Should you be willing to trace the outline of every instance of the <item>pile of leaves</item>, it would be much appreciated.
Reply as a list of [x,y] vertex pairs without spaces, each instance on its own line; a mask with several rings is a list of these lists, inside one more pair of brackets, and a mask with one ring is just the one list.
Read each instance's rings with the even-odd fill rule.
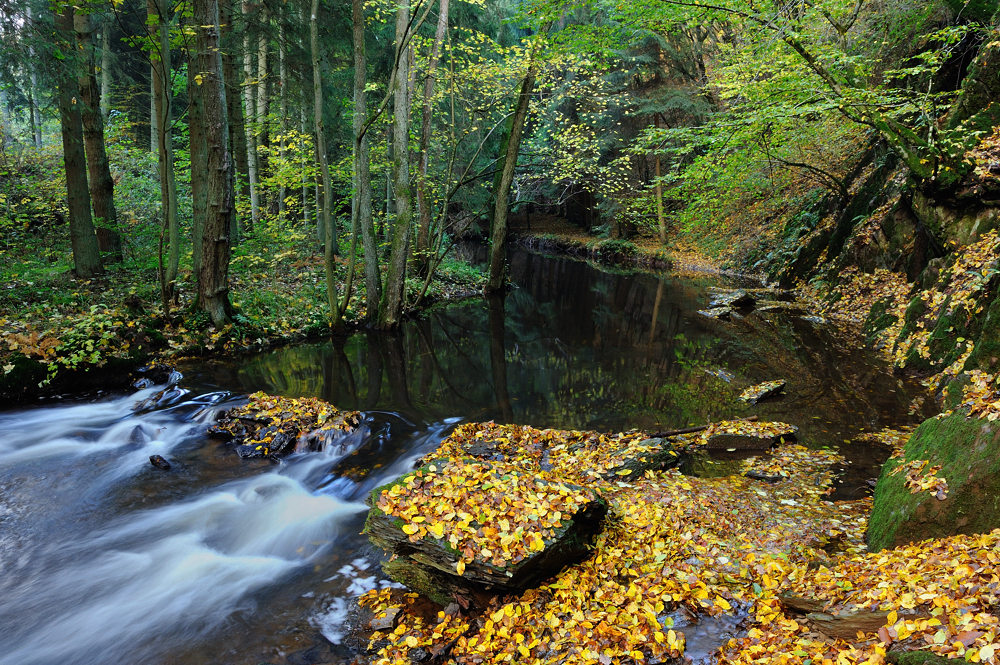
[[992,422],[1000,418],[1000,393],[997,389],[996,376],[977,370],[968,373],[970,381],[963,390],[963,397],[960,407],[968,410],[971,416],[985,419]]
[[275,457],[291,453],[318,448],[337,437],[355,430],[361,422],[360,414],[355,411],[340,411],[324,401],[313,398],[292,398],[273,396],[260,392],[250,394],[248,403],[220,414],[219,421],[208,431],[211,436],[232,441],[241,457]]
[[544,474],[524,474],[513,464],[455,459],[441,459],[410,474],[381,492],[374,503],[386,515],[400,519],[400,527],[413,543],[428,536],[445,541],[460,554],[456,566],[457,575],[463,575],[466,565],[478,559],[498,567],[516,564],[542,550],[579,510],[599,499],[592,490],[544,478]]
[[[495,599],[481,615],[454,609],[430,614],[414,595],[390,589],[369,592],[361,602],[378,616],[399,612],[395,627],[374,634],[370,646],[376,664],[407,663],[430,655],[463,665],[485,663],[646,663],[707,654],[687,652],[683,629],[673,622],[683,614],[695,618],[723,614],[745,616],[746,629],[734,638],[720,639],[719,663],[884,663],[888,649],[924,649],[973,662],[992,662],[1000,630],[993,608],[1000,602],[1000,532],[920,543],[869,555],[863,541],[870,501],[828,502],[834,467],[844,462],[835,452],[790,445],[744,464],[744,469],[762,469],[782,477],[777,483],[761,483],[739,475],[714,479],[686,477],[675,470],[650,471],[629,481],[589,473],[563,461],[589,446],[616,452],[624,442],[643,440],[639,433],[606,436],[490,424],[463,426],[443,445],[457,454],[486,439],[511,464],[547,479],[565,473],[587,482],[611,504],[608,528],[596,538],[591,557],[562,571],[543,586]],[[780,596],[788,593],[820,601],[832,615],[863,611],[892,611],[882,629],[847,640],[827,637],[785,609]],[[431,525],[408,516],[416,537]],[[406,500],[386,497],[399,512],[408,509]],[[689,441],[704,437],[705,432],[684,435]],[[414,491],[426,481],[414,479]]]

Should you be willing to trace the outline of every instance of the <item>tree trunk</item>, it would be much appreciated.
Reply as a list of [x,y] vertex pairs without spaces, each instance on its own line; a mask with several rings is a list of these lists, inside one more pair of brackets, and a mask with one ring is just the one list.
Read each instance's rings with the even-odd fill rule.
[[[36,149],[42,149],[42,144],[41,123],[37,68],[30,66],[29,85],[30,83],[29,98],[29,109],[30,121],[33,139]],[[29,25],[32,24],[32,11],[30,5],[26,4],[27,21]],[[29,43],[29,58],[33,63],[35,59],[35,50],[33,45]]]
[[122,244],[117,228],[117,217],[114,201],[114,184],[110,171],[104,137],[103,117],[100,112],[101,100],[95,68],[94,42],[90,14],[78,13],[74,17],[74,27],[77,35],[78,51],[81,58],[78,83],[80,90],[80,111],[82,120],[87,162],[89,189],[96,226],[108,229],[107,233],[101,234],[109,240],[104,247],[99,238],[99,249],[110,253],[112,262],[120,262],[122,258]]
[[514,175],[524,126],[528,113],[530,98],[537,73],[537,66],[531,62],[521,86],[508,138],[504,160],[496,195],[489,264],[487,291],[499,291],[505,287],[506,277],[506,268],[505,264],[508,209],[508,200]]
[[[223,42],[222,62],[223,70],[223,78],[227,87],[226,94],[229,129],[230,153],[234,161],[236,188],[243,200],[249,200],[250,196],[249,171],[247,137],[236,60],[233,54],[238,48],[239,39],[235,35],[232,27],[233,19],[233,8],[231,2],[224,2],[220,8],[221,16],[221,38]],[[239,241],[239,219],[235,214],[230,234],[231,242],[236,245]]]
[[373,221],[372,196],[372,187],[370,169],[370,148],[368,135],[364,128],[367,117],[366,85],[367,77],[367,62],[365,34],[364,0],[352,0],[352,15],[354,58],[354,82],[353,97],[354,101],[353,122],[354,147],[353,154],[354,191],[352,215],[361,231],[365,266],[366,294],[366,315],[369,323],[373,323],[377,316],[381,292],[381,286],[377,245]]
[[[269,111],[268,38],[270,23],[270,15],[267,4],[261,3],[259,13],[258,24],[259,28],[258,43],[256,99],[257,106],[256,115],[258,124],[256,144],[257,150],[257,163],[258,183],[268,172],[268,156],[266,149],[269,144],[268,119]],[[267,193],[259,187],[258,197],[260,206],[266,210],[269,206]]]
[[409,61],[406,51],[406,43],[410,20],[410,14],[408,0],[398,0],[396,15],[396,64],[394,96],[393,140],[392,168],[396,209],[385,288],[383,292],[379,310],[378,326],[383,329],[394,328],[399,324],[402,315],[407,258],[412,218],[412,196],[409,166],[409,111],[408,98],[409,76]]
[[[308,229],[311,224],[309,210],[309,200],[308,196],[309,184],[309,179],[307,175],[307,164],[305,155],[303,153],[302,158],[302,170],[301,191],[302,211],[304,227]],[[307,135],[308,129],[305,107],[304,101],[300,109],[300,132],[303,136]]]
[[[103,272],[98,244],[91,214],[84,147],[83,130],[79,99],[78,71],[74,55],[63,63],[66,67],[59,75],[59,101],[66,180],[70,232],[75,272],[78,277],[90,278]],[[65,53],[75,53],[74,10],[72,6],[67,6],[55,14],[55,26],[59,40]]]
[[100,110],[102,118],[106,120],[109,116],[111,95],[111,80],[112,54],[110,44],[110,18],[101,29],[100,91]]
[[151,63],[150,68],[149,97],[150,107],[149,105],[150,129],[150,147],[149,149],[151,153],[156,153],[158,149],[158,140],[159,132],[158,123],[159,119],[156,109],[156,93],[154,89],[156,76],[156,65]]
[[[256,109],[253,82],[254,72],[250,33],[248,25],[244,25],[244,52],[243,57],[244,81],[243,86],[245,113],[245,125],[247,156],[247,169],[251,211],[250,226],[254,227],[258,224],[260,216],[257,149],[256,139],[255,118]],[[242,7],[245,23],[248,23],[253,10],[250,0],[244,0]]]
[[[663,198],[661,178],[661,159],[658,151],[655,155],[655,176],[656,180],[655,187],[655,191],[657,214],[659,237],[660,241],[665,243],[667,239],[667,232],[664,214]],[[658,129],[659,123],[657,118],[655,125]]]
[[[192,49],[189,53],[188,72],[188,86],[190,97],[188,112],[190,151],[192,212],[192,271],[195,281],[199,280],[202,263],[203,235],[203,226],[207,211],[206,185],[208,180],[205,123],[202,95],[195,94],[198,84],[196,78],[198,71],[198,56]],[[229,109],[233,106],[227,94],[227,105]],[[236,107],[240,108],[239,97],[236,96]]]
[[449,7],[449,0],[440,0],[438,21],[434,41],[427,65],[424,81],[421,131],[418,153],[418,167],[417,200],[420,220],[416,239],[415,262],[421,274],[428,268],[430,245],[430,231],[432,216],[430,190],[427,180],[428,174],[433,110],[432,101],[435,85],[435,71],[437,67],[444,38],[448,27]]
[[332,188],[330,180],[323,116],[323,95],[320,62],[318,31],[318,20],[319,0],[312,0],[310,19],[310,46],[312,65],[314,101],[314,130],[321,181],[323,202],[321,218],[324,231],[324,257],[327,294],[331,317],[337,312],[337,296],[335,274],[335,257],[337,253],[337,231],[332,213]]
[[[286,31],[284,17],[280,17],[279,40],[279,78],[278,83],[280,87],[279,110],[279,131],[280,135],[279,144],[279,153],[282,163],[286,158],[286,149],[288,126],[287,120],[288,110],[287,88],[288,80],[286,38]],[[287,191],[283,178],[278,191],[277,207],[279,215],[283,217],[285,213]]]
[[234,189],[232,164],[227,144],[228,128],[225,85],[221,75],[222,69],[218,4],[217,0],[193,0],[194,22],[197,28],[198,73],[202,76],[202,84],[194,88],[202,104],[206,142],[206,214],[203,222],[202,263],[199,278],[199,307],[209,315],[215,327],[225,326],[231,319],[232,309],[229,299],[228,273],[230,257],[230,230],[234,213]]
[[161,202],[162,226],[167,237],[166,246],[168,250],[167,264],[161,278],[161,293],[165,307],[176,298],[176,281],[179,270],[180,238],[177,211],[177,201],[172,140],[172,127],[173,123],[171,94],[170,27],[171,18],[166,0],[147,0],[147,13],[155,23],[147,22],[151,41],[155,44],[150,58],[153,66],[153,88],[157,133],[156,139]]

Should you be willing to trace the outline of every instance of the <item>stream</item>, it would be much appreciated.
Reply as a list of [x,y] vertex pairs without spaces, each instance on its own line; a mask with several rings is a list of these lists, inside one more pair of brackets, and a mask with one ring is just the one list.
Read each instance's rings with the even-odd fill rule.
[[[795,312],[757,313],[726,323],[701,316],[712,287],[740,285],[718,274],[692,278],[602,270],[583,262],[517,250],[510,261],[514,289],[504,298],[478,299],[436,308],[396,333],[358,333],[342,343],[301,344],[241,359],[187,363],[179,384],[146,388],[133,394],[67,399],[0,413],[0,665],[285,664],[350,663],[359,653],[348,632],[354,596],[387,583],[378,566],[380,556],[360,533],[365,515],[364,499],[373,488],[405,472],[461,421],[491,420],[572,429],[667,429],[751,414],[798,425],[805,445],[838,447],[849,460],[838,497],[862,496],[865,479],[874,477],[887,452],[849,441],[859,433],[905,422],[918,389],[897,378],[855,338],[824,322]],[[277,465],[265,460],[240,460],[228,447],[204,436],[216,413],[257,390],[290,396],[315,396],[365,415],[362,429],[319,452],[293,455]],[[786,394],[751,408],[736,400],[743,387],[779,377],[788,380]],[[164,472],[149,464],[154,453],[170,460],[173,469]]]

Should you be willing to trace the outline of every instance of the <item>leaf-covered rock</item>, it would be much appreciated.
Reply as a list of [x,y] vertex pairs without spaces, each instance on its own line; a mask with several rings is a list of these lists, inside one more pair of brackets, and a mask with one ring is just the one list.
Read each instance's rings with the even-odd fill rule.
[[439,459],[421,467],[389,485],[376,489],[369,498],[372,507],[365,528],[371,540],[398,559],[386,565],[386,572],[418,593],[439,601],[449,600],[449,593],[474,594],[479,591],[507,592],[526,588],[550,576],[584,556],[593,535],[599,531],[607,506],[596,492],[580,486],[546,479],[507,463],[464,459]]
[[710,450],[741,451],[765,451],[781,444],[795,441],[798,430],[795,426],[778,422],[762,422],[746,420],[738,421],[725,421],[711,426],[704,436],[706,447]]
[[209,431],[209,435],[232,443],[238,455],[245,458],[260,457],[280,457],[291,453],[318,449],[335,438],[353,432],[359,427],[361,420],[360,414],[355,411],[340,411],[326,402],[313,398],[291,398],[267,395],[261,391],[249,396],[248,403],[222,413],[217,422]]
[[743,390],[739,399],[752,405],[757,404],[758,402],[780,394],[784,389],[786,385],[786,381],[782,380],[774,380],[755,385]]

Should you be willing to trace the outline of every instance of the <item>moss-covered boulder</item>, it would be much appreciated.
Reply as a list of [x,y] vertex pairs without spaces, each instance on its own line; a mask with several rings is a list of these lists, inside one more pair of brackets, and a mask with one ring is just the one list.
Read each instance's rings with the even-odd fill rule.
[[[875,551],[925,539],[984,532],[1000,527],[1000,423],[969,417],[961,411],[933,418],[922,423],[906,443],[901,456],[890,460],[885,464],[877,484],[867,535],[868,546]],[[929,478],[928,471],[937,467],[932,476],[945,481],[948,489],[942,493],[940,483],[920,482]]]
[[553,480],[508,463],[456,458],[435,460],[391,483],[373,491],[369,498],[371,509],[364,529],[371,541],[393,555],[383,569],[394,579],[434,601],[446,604],[458,596],[470,601],[484,594],[504,593],[526,589],[583,558],[606,513],[608,505],[594,490]]
[[250,395],[248,403],[221,413],[217,422],[208,432],[210,436],[232,443],[239,456],[244,458],[265,457],[275,458],[295,452],[317,450],[334,439],[353,432],[361,425],[361,415],[355,411],[340,411],[331,405],[315,398],[290,398],[269,395],[259,392]]

